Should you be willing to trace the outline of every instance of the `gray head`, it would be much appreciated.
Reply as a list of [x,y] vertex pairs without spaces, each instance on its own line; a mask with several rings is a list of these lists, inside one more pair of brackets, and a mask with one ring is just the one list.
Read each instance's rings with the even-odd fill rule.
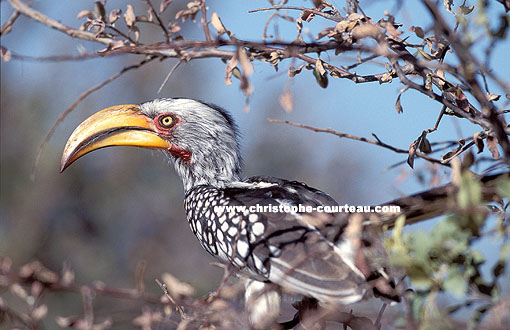
[[164,151],[174,163],[176,170],[181,177],[186,191],[196,185],[207,184],[222,187],[230,182],[239,180],[242,163],[239,147],[237,128],[231,116],[224,110],[216,106],[195,100],[180,98],[168,99],[157,99],[140,105],[140,112],[154,119],[160,134],[164,134],[172,146],[170,150]]
[[197,185],[205,184],[221,187],[239,179],[241,164],[237,129],[230,115],[219,107],[191,99],[178,98],[174,99],[159,99],[141,104],[128,104],[113,106],[97,112],[88,118],[77,127],[67,142],[62,158],[61,171],[65,170],[72,162],[92,151],[109,146],[135,146],[162,150],[174,163],[177,171],[181,177],[186,191]]

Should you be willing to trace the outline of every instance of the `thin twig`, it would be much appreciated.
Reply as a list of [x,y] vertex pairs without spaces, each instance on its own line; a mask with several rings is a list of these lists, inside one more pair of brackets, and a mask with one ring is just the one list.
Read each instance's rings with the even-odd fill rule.
[[93,33],[77,30],[79,29],[74,29],[59,22],[50,18],[35,10],[29,7],[19,0],[8,0],[15,10],[28,17],[43,24],[66,34],[74,38],[80,38],[86,40],[93,41],[101,43],[105,45],[110,45],[114,40],[107,38],[99,38]]
[[8,33],[12,30],[12,26],[16,20],[20,15],[19,11],[15,10],[13,14],[11,16],[0,29],[0,36],[3,36]]
[[262,11],[275,10],[283,9],[294,10],[299,10],[305,12],[309,12],[314,14],[336,22],[340,22],[344,18],[325,13],[316,9],[301,7],[292,6],[280,5],[274,5],[274,6],[262,8],[247,11],[249,12],[247,13],[253,13]]
[[[293,122],[269,118],[268,121],[286,124],[292,126],[303,128],[317,132],[329,133],[340,137],[358,141],[365,142],[370,144],[377,145],[382,147],[393,151],[397,153],[408,154],[410,151],[392,146],[383,142],[374,134],[373,134],[376,139],[377,140],[373,140],[344,133],[342,133],[332,129],[326,129],[318,128]],[[442,165],[449,166],[448,164],[444,164],[441,160],[436,159],[421,153],[417,152],[416,155],[417,156],[433,163],[437,163]]]
[[152,11],[153,15],[156,19],[158,22],[158,23],[162,30],[166,40],[166,43],[170,43],[170,39],[169,35],[168,30],[165,26],[161,19],[154,8],[150,0],[145,0],[145,1]]
[[31,178],[33,181],[35,178],[35,172],[39,162],[42,151],[49,140],[53,135],[55,131],[58,126],[75,108],[82,100],[94,92],[100,89],[109,83],[121,76],[125,73],[131,70],[136,69],[148,63],[157,57],[149,57],[138,63],[124,68],[120,71],[99,84],[94,86],[81,94],[68,108],[61,113],[49,131],[39,148],[35,159],[32,167]]
[[177,68],[183,61],[181,58],[173,67],[172,65],[172,67],[168,73],[164,80],[160,86],[157,92],[157,94],[159,94],[168,81],[170,77]]
[[138,45],[139,43],[131,38],[130,36],[124,33],[120,30],[115,27],[116,26],[110,25],[106,25],[105,28],[108,28],[112,30],[122,37],[129,41],[130,42],[134,45]]
[[171,295],[166,284],[161,282],[159,279],[155,279],[156,282],[160,287],[163,291],[165,295],[176,308],[177,310],[180,314],[182,319],[184,319],[187,317],[186,316],[181,306],[175,302],[175,301]]
[[201,0],[201,7],[203,23],[203,28],[206,39],[209,43],[212,40],[210,34],[207,17],[207,9],[205,4],[205,0]]
[[[76,61],[80,61],[88,59],[100,57],[104,56],[104,54],[96,53],[92,54],[88,53],[77,55],[64,55],[42,56],[34,56],[18,54],[11,51],[11,59],[24,61],[45,62],[55,62]],[[0,45],[0,48],[4,54],[8,49]]]

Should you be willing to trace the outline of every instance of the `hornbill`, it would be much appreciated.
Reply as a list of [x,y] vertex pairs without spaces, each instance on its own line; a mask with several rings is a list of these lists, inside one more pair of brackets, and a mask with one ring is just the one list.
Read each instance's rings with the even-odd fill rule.
[[[386,253],[377,234],[356,217],[336,214],[309,214],[305,212],[266,212],[259,209],[250,211],[250,206],[337,206],[336,201],[325,193],[300,182],[261,176],[242,179],[240,175],[242,165],[237,128],[231,116],[224,110],[214,105],[186,98],[166,98],[143,103],[113,106],[95,113],[76,128],[65,146],[61,163],[61,172],[81,156],[97,149],[110,146],[135,146],[162,150],[174,164],[176,170],[183,182],[185,193],[184,207],[190,228],[206,251],[250,278],[246,291],[246,299],[261,299],[261,293],[269,282],[274,287],[316,299],[322,303],[332,305],[355,303],[373,295],[394,301],[400,301],[399,293],[394,284],[386,259]],[[264,318],[269,309],[278,307],[278,296],[270,289],[266,294],[262,310],[259,314],[253,313],[252,318]]]

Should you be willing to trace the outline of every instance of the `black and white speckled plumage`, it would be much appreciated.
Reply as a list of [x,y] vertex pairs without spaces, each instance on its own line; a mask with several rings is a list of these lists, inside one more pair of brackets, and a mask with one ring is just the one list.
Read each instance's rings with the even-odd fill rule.
[[[320,227],[306,220],[303,213],[251,213],[247,211],[222,211],[216,206],[289,205],[338,205],[335,201],[326,194],[299,182],[267,177],[255,177],[245,180],[240,180],[241,164],[237,129],[230,115],[220,108],[198,101],[186,99],[159,99],[139,105],[141,112],[153,118],[162,113],[173,113],[180,121],[171,131],[170,142],[191,154],[191,159],[187,161],[168,153],[183,181],[185,192],[185,209],[190,227],[206,251],[225,263],[230,263],[241,272],[247,273],[256,280],[273,282],[287,290],[312,297],[327,303],[342,304],[359,301],[371,293],[373,286],[368,282],[385,277],[385,252],[376,236],[370,233],[363,234],[364,247],[369,251],[368,270],[359,268],[352,242],[342,235],[349,223],[347,216],[323,215],[326,219]],[[393,288],[392,280],[385,278],[387,288]],[[398,299],[386,290],[385,296]],[[381,294],[381,290],[376,287],[375,292]]]

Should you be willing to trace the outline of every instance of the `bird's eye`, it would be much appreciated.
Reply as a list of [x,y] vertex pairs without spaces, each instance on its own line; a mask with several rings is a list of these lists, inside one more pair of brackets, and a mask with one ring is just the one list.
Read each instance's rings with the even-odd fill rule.
[[167,128],[168,128],[172,127],[175,123],[174,117],[171,115],[164,115],[159,118],[159,123],[162,127]]

